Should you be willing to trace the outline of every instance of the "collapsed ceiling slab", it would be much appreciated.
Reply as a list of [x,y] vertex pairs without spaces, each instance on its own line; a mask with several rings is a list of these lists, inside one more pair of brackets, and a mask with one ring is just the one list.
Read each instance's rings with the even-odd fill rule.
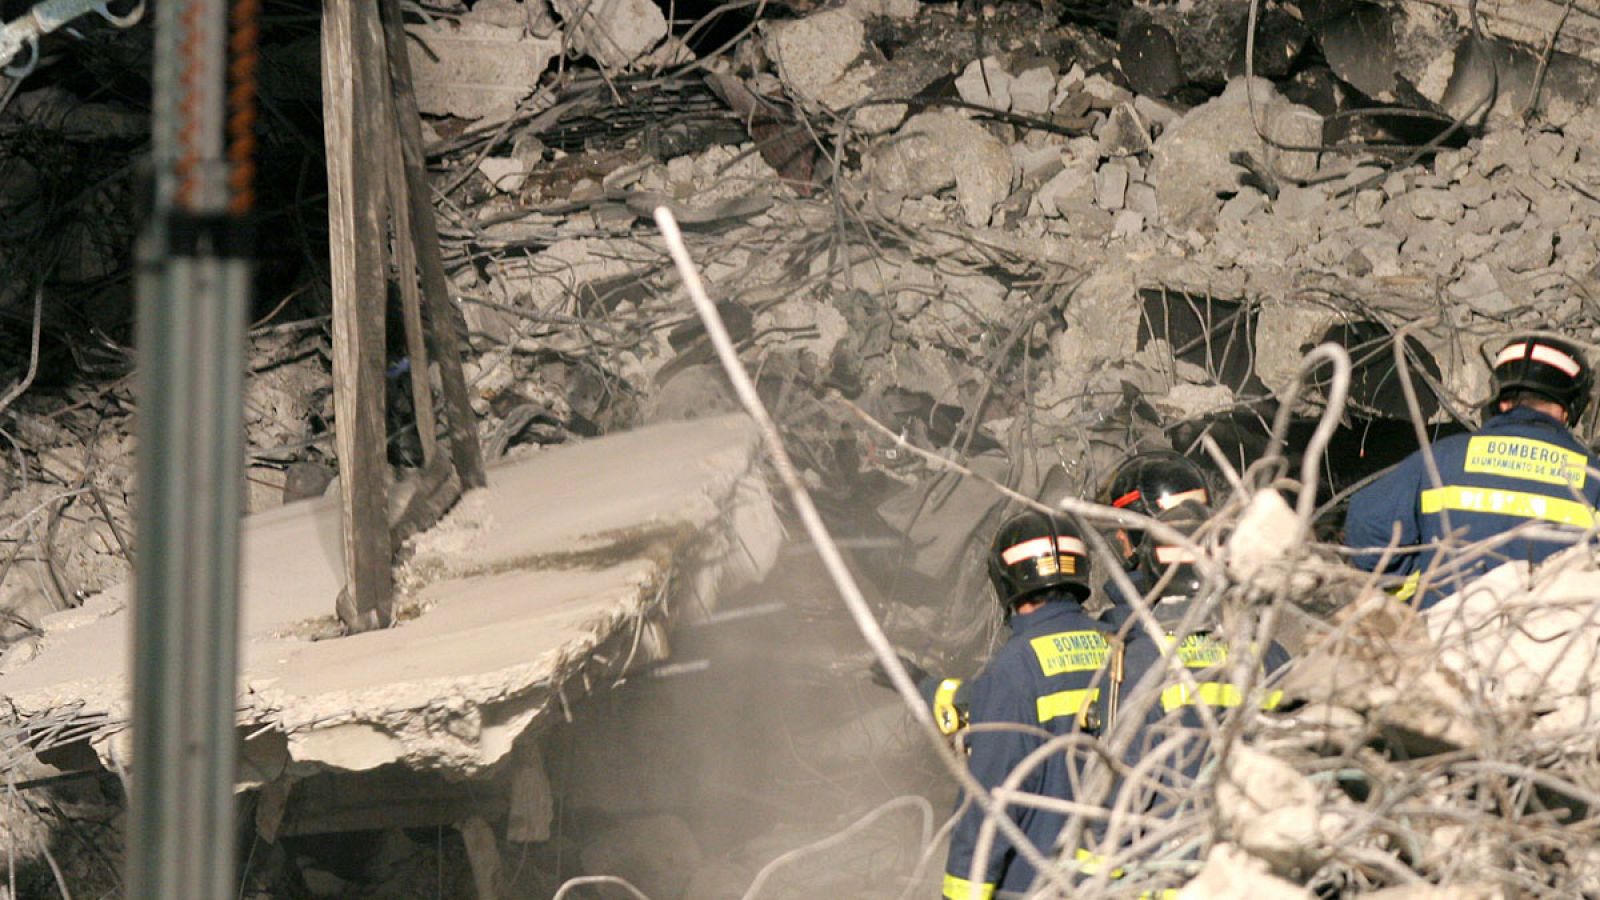
[[[762,575],[775,560],[781,531],[758,464],[759,439],[747,418],[730,416],[648,428],[507,460],[491,469],[489,488],[469,494],[438,526],[414,539],[399,573],[399,623],[393,628],[340,638],[331,614],[340,576],[337,505],[329,498],[292,504],[247,520],[243,551],[239,706],[242,731],[275,739],[252,741],[246,783],[324,771],[364,771],[392,763],[468,778],[502,762],[517,738],[548,715],[562,716],[570,698],[667,655],[666,630],[679,618],[703,615],[715,607],[717,593]],[[109,768],[129,765],[129,657],[132,641],[128,586],[120,586],[48,620],[29,660],[9,662],[0,689],[11,705],[11,732],[37,751],[59,743],[63,720],[93,723],[91,742]]]

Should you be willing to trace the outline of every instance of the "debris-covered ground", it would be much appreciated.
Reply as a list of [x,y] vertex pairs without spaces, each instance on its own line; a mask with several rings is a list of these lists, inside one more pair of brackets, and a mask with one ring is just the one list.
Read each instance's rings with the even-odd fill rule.
[[[1523,327],[1600,340],[1599,17],[1580,3],[1262,2],[946,5],[901,0],[657,6],[644,0],[445,0],[408,6],[440,233],[470,352],[465,372],[490,457],[735,407],[649,216],[657,204],[672,206],[746,362],[896,644],[943,671],[970,672],[998,629],[978,554],[1005,502],[989,485],[941,471],[862,420],[1030,496],[1087,495],[1127,452],[1168,445],[1206,459],[1203,437],[1249,478],[1216,525],[1219,548],[1250,502],[1291,471],[1327,395],[1325,371],[1292,403],[1286,467],[1253,469],[1309,348],[1328,339],[1348,347],[1356,365],[1323,466],[1311,537],[1336,538],[1339,493],[1416,446],[1416,424],[1438,432],[1474,422],[1488,383],[1482,345]],[[1199,874],[1211,896],[1270,896],[1226,881],[1270,870],[1284,895],[1482,884],[1484,896],[1567,895],[1598,890],[1587,820],[1599,777],[1587,748],[1590,565],[1573,559],[1547,587],[1503,575],[1515,600],[1497,618],[1468,600],[1418,622],[1374,601],[1332,555],[1292,547],[1293,566],[1239,572],[1216,596],[1230,610],[1271,610],[1309,651],[1285,688],[1310,703],[1284,718],[1252,720],[1211,790],[1183,810],[1195,844],[1095,889],[1132,894]],[[0,89],[0,452],[1,671],[32,654],[43,619],[126,577],[134,548],[131,336],[137,155],[148,136],[149,29],[92,25],[48,43],[39,70]],[[712,717],[730,745],[749,727],[776,734],[767,710],[727,723],[728,699],[690,672],[603,702],[551,740],[612,747],[604,729],[639,727],[698,752],[647,766],[700,777],[696,791],[646,789],[672,776],[573,775],[559,833],[502,855],[536,861],[505,875],[511,893],[553,893],[564,876],[649,871],[651,898],[818,892],[817,882],[760,876],[764,864],[821,840],[840,896],[897,893],[943,860],[909,800],[853,832],[846,827],[896,795],[927,797],[936,830],[952,794],[908,736],[892,699],[851,694],[865,657],[818,597],[750,597],[750,606],[793,599],[819,637],[750,681],[753,708],[811,685],[792,743],[749,742],[749,755],[784,752],[797,791],[766,791],[762,768],[719,782],[691,722],[660,713],[663,693]],[[323,494],[335,473],[315,2],[270,2],[263,37],[262,258],[245,406],[250,509]],[[336,874],[337,846],[266,853],[303,895],[414,889],[448,869],[467,892],[462,841],[399,831],[351,840],[368,865]],[[105,781],[12,797],[63,825],[54,844],[83,878],[113,878],[95,834],[114,834],[119,791]],[[390,459],[400,480],[417,465],[400,328],[390,326]],[[716,646],[711,668],[751,666],[732,646],[768,651],[782,636],[753,632]]]

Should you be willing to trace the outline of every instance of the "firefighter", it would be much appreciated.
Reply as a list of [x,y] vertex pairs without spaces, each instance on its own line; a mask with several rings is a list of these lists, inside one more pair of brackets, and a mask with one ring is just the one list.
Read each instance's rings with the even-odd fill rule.
[[[1113,641],[1080,605],[1090,594],[1091,559],[1080,534],[1064,520],[1030,510],[1004,521],[996,533],[988,563],[990,577],[1012,632],[979,675],[964,684],[971,727],[965,737],[970,771],[983,787],[993,789],[1045,740],[1040,731],[1055,735],[1093,731],[1105,680],[1095,676],[1111,660]],[[969,881],[983,814],[975,804],[966,805],[952,833],[942,896],[959,900],[1022,895],[1031,886],[1036,872],[1001,835],[978,868],[979,882]],[[1085,751],[1066,751],[1045,758],[1019,785],[1023,791],[1069,800]],[[1065,820],[1061,814],[1015,804],[1006,811],[1034,846],[1049,855]]]
[[[1158,702],[1152,706],[1150,722],[1196,729],[1203,722],[1193,707],[1206,706],[1219,712],[1244,703],[1244,685],[1234,684],[1230,648],[1217,631],[1215,616],[1190,623],[1190,633],[1181,636],[1178,631],[1205,583],[1195,564],[1196,552],[1185,545],[1167,542],[1147,533],[1137,555],[1148,584],[1162,587],[1153,601],[1152,616],[1165,632],[1160,643],[1136,623],[1127,630],[1124,666],[1130,671],[1144,671],[1153,666],[1164,665],[1163,658],[1173,654],[1194,678],[1195,686],[1190,688],[1174,675],[1165,679]],[[1210,516],[1210,510],[1195,502],[1186,502],[1163,513],[1157,519],[1185,536],[1194,535]],[[1288,663],[1289,655],[1278,643],[1270,642],[1262,655],[1260,675],[1271,675]],[[1281,700],[1281,693],[1269,689],[1258,700],[1262,708],[1275,708]],[[1199,760],[1192,755],[1184,764],[1171,767],[1192,777]],[[1153,748],[1158,733],[1134,749],[1135,760]],[[1190,749],[1203,749],[1203,744],[1196,742]]]
[[[1253,692],[1247,693],[1247,685],[1236,683],[1235,653],[1240,652],[1217,633],[1214,617],[1190,623],[1187,634],[1178,631],[1206,584],[1196,566],[1196,552],[1186,545],[1166,541],[1147,531],[1135,555],[1144,583],[1155,589],[1151,613],[1162,633],[1156,636],[1129,615],[1123,631],[1123,700],[1128,700],[1146,672],[1155,667],[1167,673],[1156,688],[1160,691],[1145,712],[1144,724],[1123,755],[1127,769],[1147,772],[1147,780],[1117,789],[1138,791],[1129,808],[1143,810],[1146,818],[1170,805],[1158,805],[1161,798],[1189,791],[1202,768],[1210,745],[1197,707],[1208,707],[1217,721],[1248,700],[1268,710],[1278,706],[1282,695],[1266,679],[1289,662],[1288,653],[1275,642],[1268,644],[1259,662]],[[1192,499],[1163,511],[1156,519],[1186,536],[1195,534],[1210,516],[1210,509]],[[1079,871],[1091,875],[1107,863],[1097,850],[1077,850]],[[1167,661],[1172,658],[1194,678],[1192,687],[1174,672]],[[1153,753],[1163,754],[1158,765],[1139,767]],[[1139,834],[1122,833],[1122,846],[1132,842]],[[1091,829],[1092,840],[1097,843],[1101,829]],[[1127,707],[1118,713],[1123,719],[1134,711]],[[1167,896],[1175,892],[1157,892],[1143,896]]]
[[[1193,461],[1171,450],[1142,451],[1130,457],[1115,470],[1102,496],[1106,505],[1152,517],[1186,502],[1196,502],[1206,507],[1210,500],[1205,474]],[[1150,586],[1145,573],[1138,565],[1137,550],[1143,537],[1143,530],[1118,528],[1115,533],[1115,541],[1123,554],[1130,581],[1141,593]],[[1107,583],[1106,593],[1114,602],[1127,603],[1114,580]]]
[[1403,598],[1416,597],[1421,608],[1429,607],[1487,570],[1511,559],[1537,563],[1572,543],[1571,539],[1515,537],[1491,550],[1455,561],[1432,546],[1448,536],[1461,545],[1491,538],[1526,524],[1572,529],[1575,535],[1594,526],[1600,483],[1592,471],[1600,462],[1569,430],[1583,414],[1592,392],[1594,374],[1580,347],[1566,340],[1540,335],[1526,335],[1508,342],[1494,358],[1492,414],[1476,432],[1439,439],[1431,448],[1440,481],[1434,484],[1422,449],[1414,453],[1381,478],[1352,497],[1345,521],[1345,545],[1355,550],[1351,561],[1369,572],[1379,567],[1386,546],[1395,548],[1382,573],[1406,577],[1395,593]]

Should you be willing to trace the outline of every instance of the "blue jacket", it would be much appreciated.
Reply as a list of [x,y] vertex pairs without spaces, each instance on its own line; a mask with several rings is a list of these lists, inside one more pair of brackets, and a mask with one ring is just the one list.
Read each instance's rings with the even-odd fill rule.
[[[1586,529],[1594,523],[1594,509],[1600,502],[1600,480],[1584,468],[1600,468],[1600,461],[1555,419],[1528,407],[1516,407],[1489,419],[1476,433],[1449,436],[1431,445],[1442,485],[1433,486],[1421,449],[1405,459],[1392,472],[1353,495],[1345,522],[1345,545],[1363,551],[1352,556],[1353,565],[1372,572],[1398,526],[1396,547],[1430,544],[1446,537],[1446,522],[1462,544],[1487,539],[1529,522]],[[1541,561],[1572,542],[1518,538],[1477,559],[1454,565],[1446,556],[1428,577],[1420,603],[1425,608],[1489,569],[1509,560]],[[1409,576],[1401,596],[1410,596],[1419,578],[1435,564],[1436,550],[1428,548],[1392,556],[1384,573]]]
[[[1077,732],[1080,709],[1098,701],[1100,688],[1088,687],[1107,660],[1109,648],[1104,625],[1086,614],[1078,602],[1063,597],[1011,620],[1012,634],[979,675],[967,683],[970,722],[974,727],[989,723],[1019,724],[1061,735]],[[1035,871],[1000,833],[980,870],[982,881],[974,885],[968,878],[984,814],[974,804],[963,812],[951,838],[942,896],[956,900],[986,900],[996,892],[1022,894],[1032,885]],[[967,734],[970,770],[978,782],[992,790],[1045,740],[1036,733],[978,730]],[[1086,757],[1084,750],[1069,750],[1048,757],[1019,784],[1020,790],[1070,800]],[[1065,819],[1061,814],[1013,805],[1007,811],[1029,840],[1050,856]]]
[[[1147,794],[1155,790],[1186,791],[1200,771],[1210,745],[1196,706],[1207,706],[1219,717],[1248,699],[1233,681],[1234,671],[1227,644],[1211,633],[1199,630],[1179,642],[1170,633],[1160,644],[1136,625],[1126,639],[1124,696],[1130,696],[1143,673],[1154,667],[1164,667],[1164,654],[1175,654],[1197,684],[1193,690],[1174,673],[1162,680],[1160,697],[1148,709],[1143,730],[1130,744],[1124,760],[1130,768],[1158,749],[1166,754],[1159,764],[1148,770],[1154,778],[1138,787]],[[1263,681],[1289,663],[1289,653],[1273,641],[1262,655],[1256,688],[1263,688]],[[1281,701],[1282,692],[1268,685],[1258,697],[1261,709],[1275,709]],[[1158,617],[1174,623],[1182,616],[1158,607]],[[1157,798],[1149,795],[1144,802],[1134,802],[1133,809],[1148,809]]]

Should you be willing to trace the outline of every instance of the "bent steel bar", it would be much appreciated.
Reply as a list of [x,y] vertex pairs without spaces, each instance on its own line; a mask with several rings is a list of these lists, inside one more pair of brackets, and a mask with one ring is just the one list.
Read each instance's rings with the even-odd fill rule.
[[[38,61],[38,42],[41,37],[60,29],[72,21],[93,12],[118,28],[128,28],[142,20],[147,4],[142,0],[126,15],[117,15],[109,9],[109,0],[44,0],[23,15],[0,27],[0,67],[4,67],[6,75],[16,78],[24,77],[32,72]],[[13,67],[12,62],[25,49],[29,51],[27,62]]]

